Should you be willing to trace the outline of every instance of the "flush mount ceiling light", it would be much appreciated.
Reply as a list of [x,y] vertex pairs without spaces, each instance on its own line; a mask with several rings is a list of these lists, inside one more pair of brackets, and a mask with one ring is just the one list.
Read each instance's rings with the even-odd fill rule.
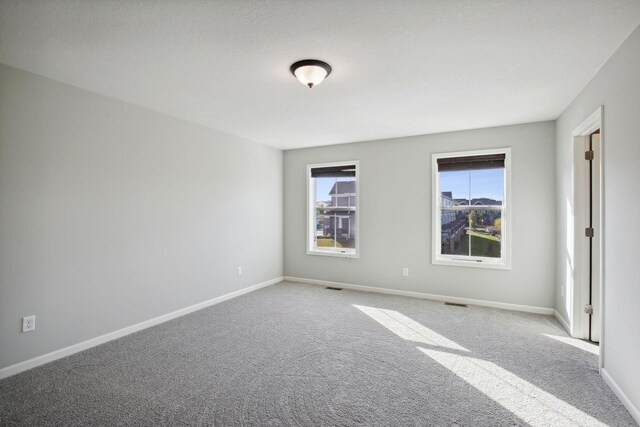
[[330,65],[325,62],[318,60],[308,59],[304,60],[298,61],[291,65],[290,70],[291,72],[301,83],[310,88],[319,84],[331,73],[332,69]]

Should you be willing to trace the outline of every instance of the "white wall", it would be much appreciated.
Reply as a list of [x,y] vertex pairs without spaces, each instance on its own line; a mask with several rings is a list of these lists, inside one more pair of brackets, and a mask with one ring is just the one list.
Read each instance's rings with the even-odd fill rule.
[[[289,276],[484,300],[549,308],[554,307],[555,231],[555,169],[554,152],[555,122],[538,123],[413,137],[285,151],[285,275]],[[512,147],[513,270],[508,271],[437,265],[431,265],[432,229],[431,153],[489,148]],[[307,255],[305,233],[306,191],[305,164],[345,160],[360,160],[360,259],[352,259]],[[402,277],[402,267],[409,267],[410,277]]]
[[[0,64],[0,368],[282,275],[282,152],[174,118],[82,90]],[[21,316],[36,314],[37,331],[20,334]],[[239,264],[245,271],[241,277],[235,275]]]
[[[640,141],[638,123],[640,116],[640,27],[638,27],[557,120],[557,211],[558,230],[557,251],[559,257],[557,267],[556,309],[568,322],[570,318],[567,307],[566,295],[572,292],[571,251],[567,241],[568,229],[574,210],[572,198],[572,130],[600,106],[604,105],[603,143],[604,263],[604,364],[606,370],[633,404],[640,409],[640,297],[640,276],[638,272],[638,264],[640,260],[640,230],[638,226],[640,169]],[[565,285],[566,293],[560,292]]]

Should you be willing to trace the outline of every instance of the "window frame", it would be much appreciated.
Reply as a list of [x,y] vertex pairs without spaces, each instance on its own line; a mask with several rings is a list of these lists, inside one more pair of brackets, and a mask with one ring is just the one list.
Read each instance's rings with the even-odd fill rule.
[[[314,255],[340,257],[349,258],[359,258],[360,236],[360,221],[359,217],[360,207],[360,200],[359,193],[360,189],[359,182],[360,168],[358,159],[353,161],[341,161],[311,164],[307,164],[306,169],[307,203],[306,224],[306,255]],[[356,237],[355,248],[318,248],[314,246],[316,235],[315,213],[316,213],[315,201],[316,195],[316,186],[311,186],[312,181],[311,172],[311,168],[316,168],[336,166],[344,166],[347,165],[355,165],[355,194],[349,193],[349,200],[355,196],[355,233]]]
[[[477,268],[511,270],[512,248],[512,231],[511,212],[512,208],[511,185],[511,147],[504,147],[478,150],[437,153],[432,153],[432,244],[432,264],[437,265],[459,266]],[[502,257],[498,259],[486,257],[453,255],[441,254],[441,214],[440,209],[441,199],[438,166],[437,160],[442,158],[476,156],[489,154],[504,154],[504,184],[501,217],[501,253]],[[469,211],[474,210],[472,205],[469,205]]]

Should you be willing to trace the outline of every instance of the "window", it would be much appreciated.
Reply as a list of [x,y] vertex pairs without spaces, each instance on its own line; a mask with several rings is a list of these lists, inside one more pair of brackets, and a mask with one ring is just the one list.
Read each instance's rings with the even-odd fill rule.
[[338,256],[357,257],[358,249],[357,227],[358,223],[358,198],[357,194],[358,180],[358,161],[307,165],[308,221],[307,253],[312,254]]
[[440,264],[509,269],[510,263],[510,148],[436,154],[432,155],[433,181],[433,250],[432,263]]

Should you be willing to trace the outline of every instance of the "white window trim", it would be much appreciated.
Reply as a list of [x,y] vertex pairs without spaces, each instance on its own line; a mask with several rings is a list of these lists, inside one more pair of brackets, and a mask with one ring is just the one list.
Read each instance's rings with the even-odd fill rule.
[[[490,269],[511,270],[512,246],[512,225],[511,216],[512,208],[511,185],[511,147],[478,150],[440,153],[432,153],[432,196],[431,200],[432,206],[432,264]],[[440,210],[440,189],[437,159],[442,158],[492,154],[505,153],[505,169],[504,192],[506,204],[503,200],[501,237],[503,241],[502,250],[502,258],[498,259],[492,258],[449,255],[440,254],[441,247]]]
[[[360,236],[360,221],[359,217],[360,209],[360,198],[357,194],[360,192],[359,179],[360,169],[358,160],[346,161],[332,162],[313,164],[308,164],[306,170],[307,201],[306,230],[306,255],[313,255],[328,256],[350,258],[359,258]],[[316,231],[315,224],[315,186],[311,188],[311,168],[334,166],[343,166],[345,165],[356,165],[356,174],[355,178],[356,184],[356,193],[352,195],[356,197],[355,218],[356,226],[356,244],[354,249],[344,248],[328,248],[318,249],[313,246]]]

